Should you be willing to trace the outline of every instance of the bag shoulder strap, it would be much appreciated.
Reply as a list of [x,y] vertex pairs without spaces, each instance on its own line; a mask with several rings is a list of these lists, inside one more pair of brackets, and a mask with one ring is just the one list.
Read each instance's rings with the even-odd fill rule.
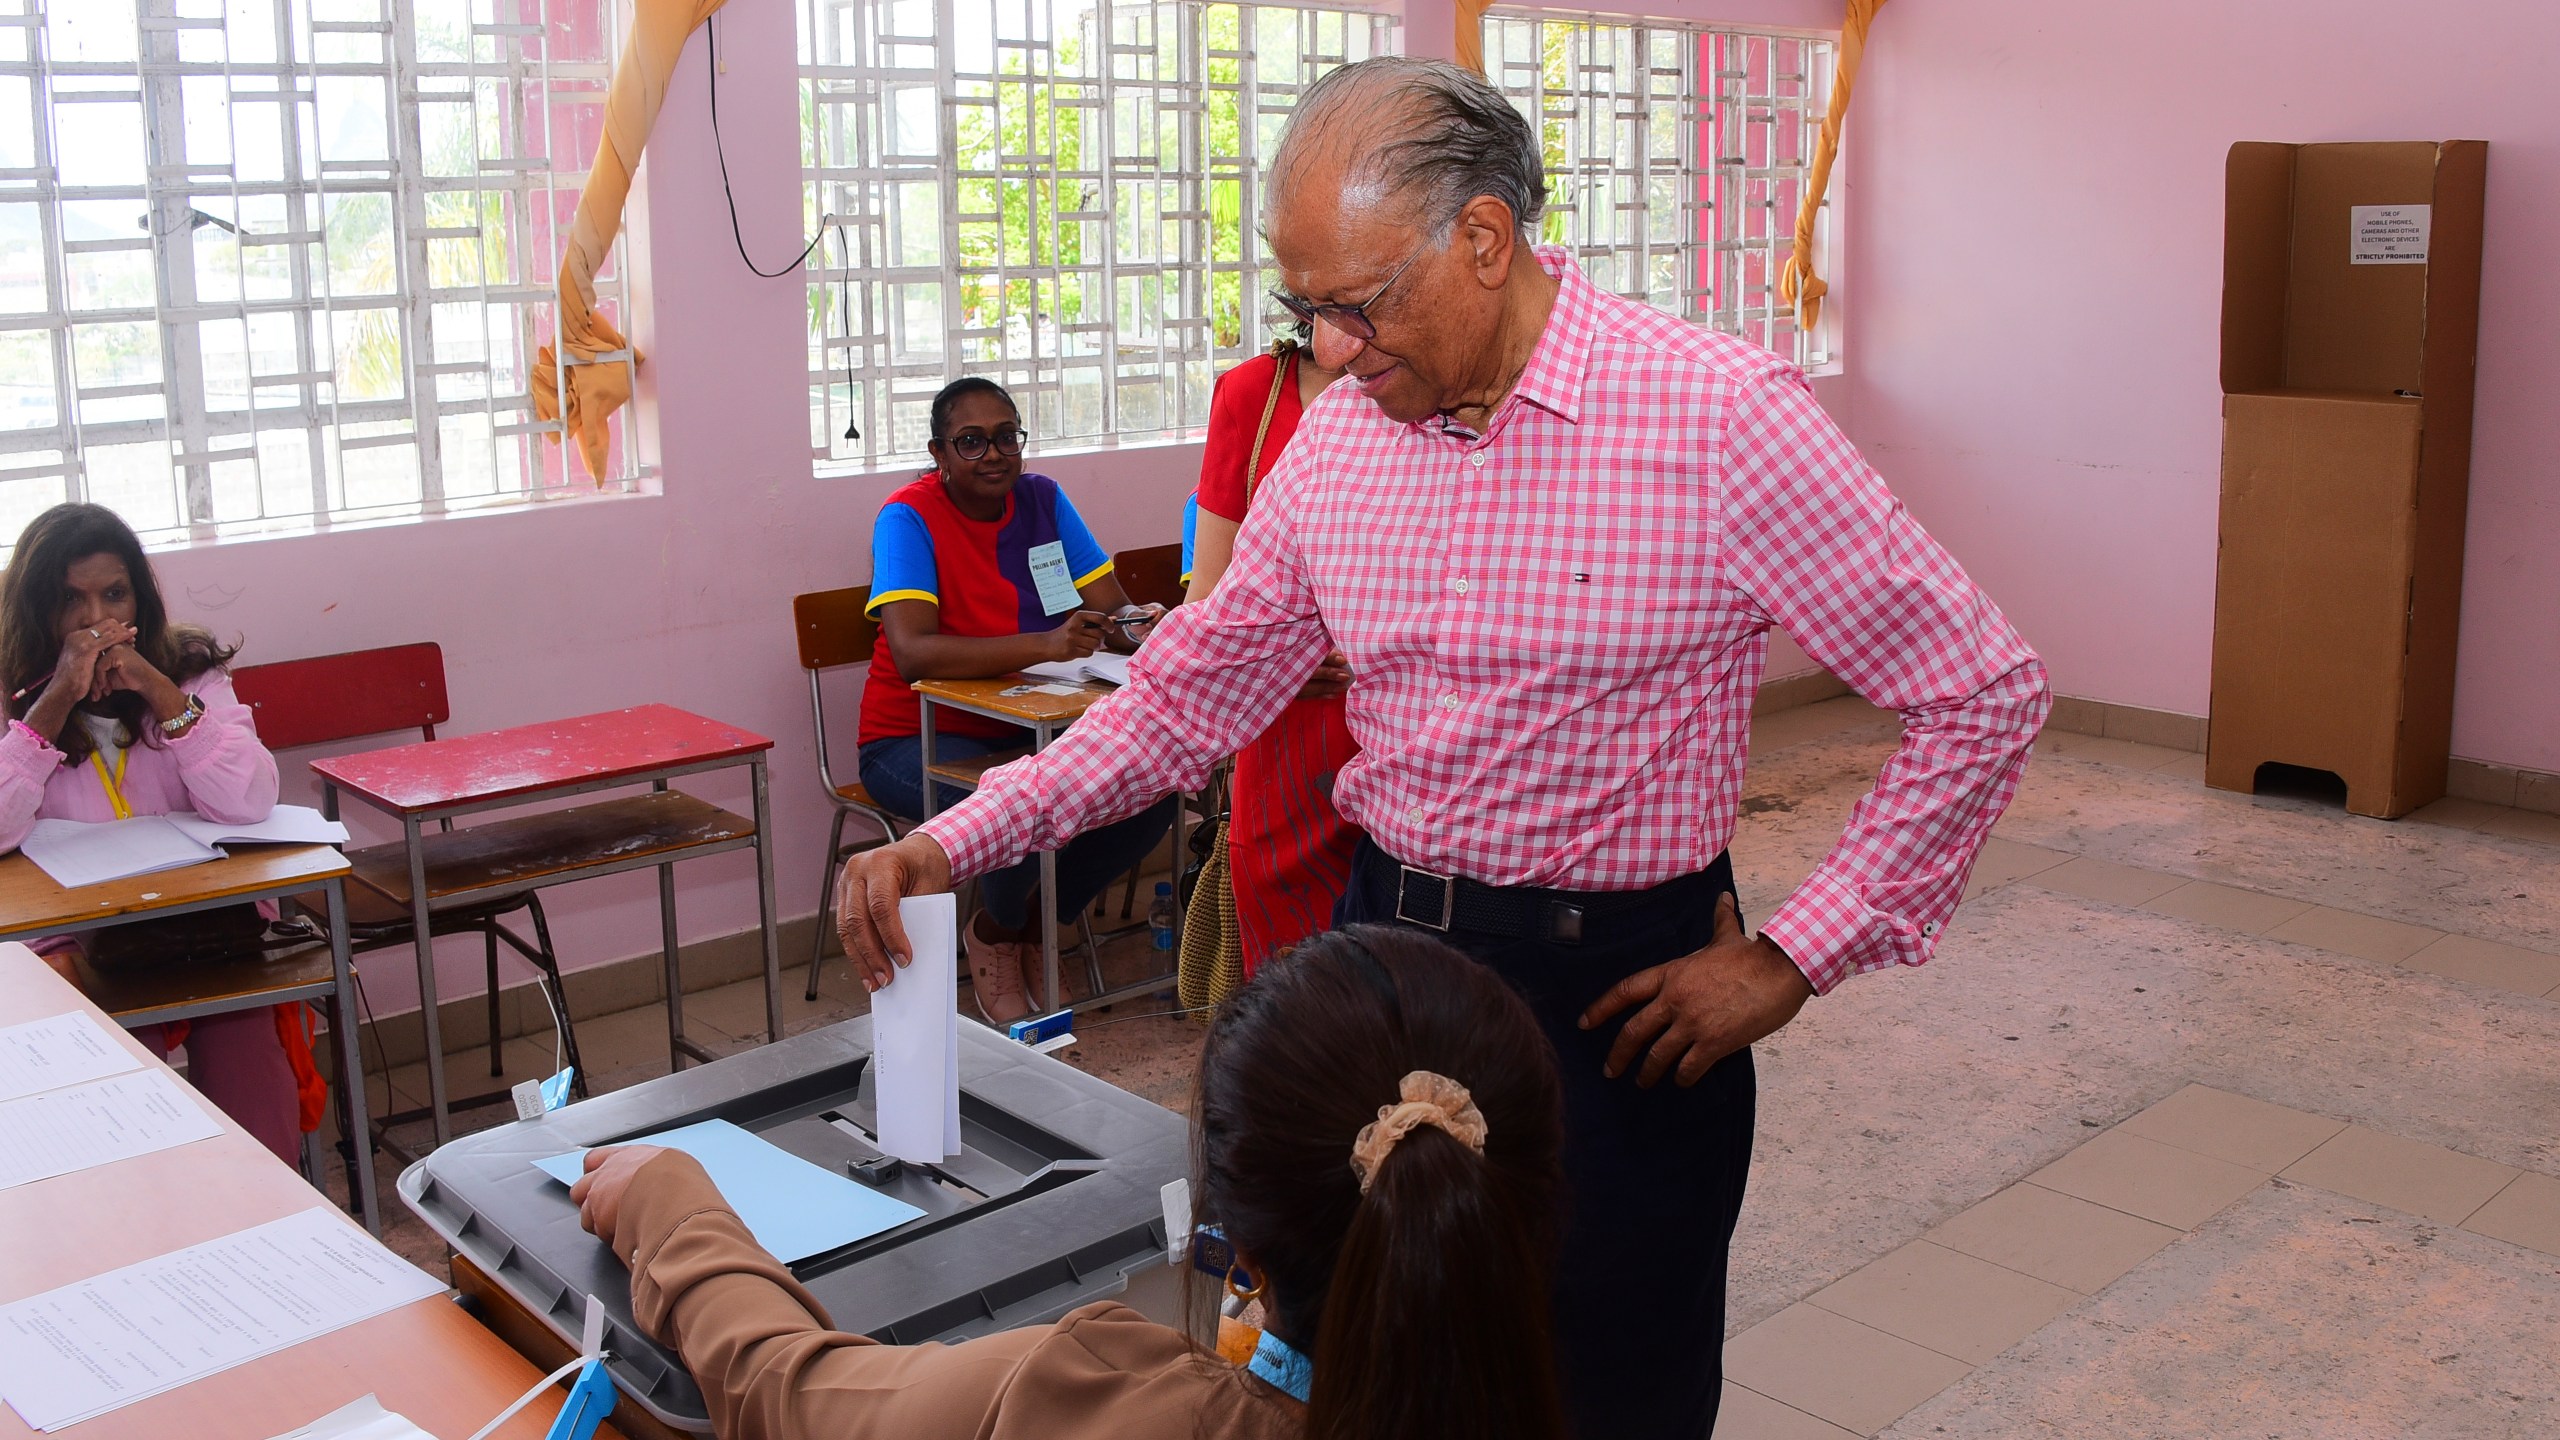
[[1275,343],[1272,352],[1276,360],[1274,381],[1266,399],[1251,449],[1245,474],[1244,495],[1248,512],[1259,480],[1259,462],[1283,387],[1292,379],[1292,357],[1297,347],[1294,341],[1283,339]]

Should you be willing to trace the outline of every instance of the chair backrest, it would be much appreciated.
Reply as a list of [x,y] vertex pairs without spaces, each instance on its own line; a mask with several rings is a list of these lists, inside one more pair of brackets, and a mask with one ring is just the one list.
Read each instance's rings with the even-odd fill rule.
[[1184,588],[1181,582],[1181,544],[1169,544],[1124,550],[1114,556],[1114,569],[1123,591],[1134,604],[1160,604],[1170,608],[1183,603]]
[[877,622],[865,613],[871,587],[859,586],[800,594],[794,598],[793,606],[800,661],[805,670],[815,671],[869,661],[874,650],[878,629]]
[[334,654],[239,668],[231,674],[237,696],[252,709],[261,741],[272,751],[415,728],[432,740],[435,726],[451,718],[440,646],[429,642]]

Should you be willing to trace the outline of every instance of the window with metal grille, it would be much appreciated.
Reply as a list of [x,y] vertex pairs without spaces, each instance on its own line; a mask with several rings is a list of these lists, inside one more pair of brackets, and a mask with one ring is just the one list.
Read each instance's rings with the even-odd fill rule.
[[[1835,41],[1793,33],[1689,26],[1582,16],[1495,12],[1483,22],[1489,77],[1528,114],[1544,145],[1551,203],[1542,238],[1569,247],[1596,284],[1753,341],[1810,369],[1836,361],[1834,311],[1826,306],[1818,334],[1802,332],[1776,288],[1787,258],[1832,77]],[[1816,238],[1827,272],[1840,264],[1826,208]]]
[[832,229],[807,266],[812,444],[820,462],[865,469],[908,461],[924,453],[930,396],[961,372],[997,379],[1015,394],[1028,428],[1043,444],[1096,442],[1204,425],[1214,376],[1264,347],[1275,332],[1261,294],[1273,282],[1259,236],[1258,182],[1298,92],[1329,68],[1387,50],[1392,22],[1363,10],[1169,0],[799,0],[807,220]]
[[[0,548],[39,510],[68,498],[108,503],[153,542],[433,514],[525,500],[576,485],[526,395],[534,350],[551,339],[551,278],[601,124],[611,56],[624,27],[613,0],[0,0]],[[607,312],[620,309],[618,264],[599,283]],[[617,446],[618,485],[638,473],[627,446]]]

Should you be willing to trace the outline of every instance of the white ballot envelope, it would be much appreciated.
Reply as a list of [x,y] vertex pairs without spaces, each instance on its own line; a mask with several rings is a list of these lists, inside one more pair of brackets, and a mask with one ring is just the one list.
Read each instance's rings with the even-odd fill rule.
[[961,1151],[958,1099],[958,1018],[956,996],[958,929],[954,896],[944,893],[901,900],[900,916],[908,936],[912,960],[872,999],[874,1091],[879,1145],[888,1153],[910,1163],[937,1164]]

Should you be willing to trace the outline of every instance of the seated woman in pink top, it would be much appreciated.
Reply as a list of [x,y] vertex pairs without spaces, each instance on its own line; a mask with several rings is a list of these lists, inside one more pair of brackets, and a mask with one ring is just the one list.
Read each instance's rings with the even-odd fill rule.
[[[171,623],[139,538],[115,513],[94,504],[63,504],[39,514],[20,537],[0,589],[0,696],[8,721],[0,736],[0,854],[16,849],[38,818],[99,821],[189,809],[217,822],[252,822],[266,818],[278,798],[278,769],[221,667],[233,655],[201,627]],[[316,1088],[298,1003],[142,1029],[136,1034],[163,1053],[184,1041],[193,1085],[282,1158],[296,1158],[309,1088]],[[35,947],[69,977],[78,941],[58,936]]]

